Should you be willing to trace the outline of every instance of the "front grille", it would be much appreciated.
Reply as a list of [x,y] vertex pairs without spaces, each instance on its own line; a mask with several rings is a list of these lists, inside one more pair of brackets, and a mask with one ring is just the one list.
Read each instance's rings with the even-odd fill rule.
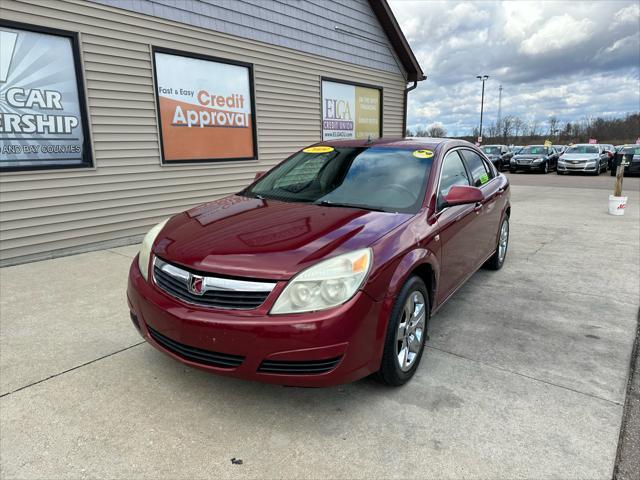
[[163,335],[147,325],[147,328],[152,338],[165,349],[184,359],[197,363],[220,368],[235,368],[241,365],[244,360],[244,356],[219,353],[206,350],[186,345],[175,341]]
[[[276,283],[259,282],[227,279],[218,277],[203,276],[168,263],[156,257],[154,261],[154,279],[157,286],[172,296],[190,304],[207,307],[226,309],[245,310],[257,308],[264,302]],[[194,293],[190,287],[194,278],[199,278],[201,294]]]
[[326,373],[334,369],[340,361],[341,357],[325,360],[297,361],[286,361],[264,360],[258,368],[258,372],[265,373],[269,373],[287,375],[310,375]]

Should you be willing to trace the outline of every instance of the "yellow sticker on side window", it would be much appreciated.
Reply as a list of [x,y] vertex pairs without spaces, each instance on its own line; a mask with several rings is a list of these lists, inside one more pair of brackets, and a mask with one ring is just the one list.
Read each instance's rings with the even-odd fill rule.
[[481,175],[479,181],[480,179],[481,184],[484,184],[488,182],[489,180],[488,174],[486,173],[485,173]]
[[430,158],[434,156],[434,155],[433,151],[425,149],[426,150],[417,150],[412,153],[414,157],[419,158]]
[[306,148],[302,151],[305,153],[328,153],[334,151],[334,148],[330,146],[314,146]]

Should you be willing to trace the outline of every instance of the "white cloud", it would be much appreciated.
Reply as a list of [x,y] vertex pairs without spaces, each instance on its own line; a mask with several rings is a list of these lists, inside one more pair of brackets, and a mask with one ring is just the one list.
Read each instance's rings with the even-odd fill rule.
[[502,115],[516,115],[524,119],[537,119],[542,123],[552,114],[564,121],[580,120],[586,116],[621,115],[640,109],[640,26],[637,0],[577,1],[420,1],[390,0],[391,6],[428,78],[409,94],[408,125],[425,127],[440,121],[451,136],[467,134],[479,123],[481,83],[474,77],[479,74],[489,74],[485,95],[485,124],[495,121],[498,107],[498,85],[503,85]]
[[621,9],[615,13],[614,18],[614,22],[610,26],[610,30],[615,28],[623,24],[634,23],[637,25],[640,21],[640,4],[634,3]]
[[545,22],[542,25],[537,31],[521,43],[520,49],[522,53],[529,55],[537,55],[564,49],[577,45],[589,38],[593,30],[595,23],[591,20],[587,18],[578,20],[567,14],[560,16],[556,16]]

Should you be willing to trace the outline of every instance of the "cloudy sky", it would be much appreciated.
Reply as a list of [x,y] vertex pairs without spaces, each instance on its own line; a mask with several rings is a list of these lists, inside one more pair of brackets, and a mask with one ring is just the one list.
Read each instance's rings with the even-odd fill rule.
[[527,121],[535,120],[543,127],[551,115],[563,121],[581,119],[590,116],[618,116],[640,110],[640,4],[637,0],[625,1],[608,0],[594,1],[505,1],[501,2],[413,0],[388,0],[428,79],[410,94],[408,124],[411,129],[440,122],[450,135],[468,135],[479,122],[481,83],[475,76],[483,73],[490,76],[485,86],[484,126],[496,120],[498,108],[498,87],[502,85],[502,115],[516,115]]

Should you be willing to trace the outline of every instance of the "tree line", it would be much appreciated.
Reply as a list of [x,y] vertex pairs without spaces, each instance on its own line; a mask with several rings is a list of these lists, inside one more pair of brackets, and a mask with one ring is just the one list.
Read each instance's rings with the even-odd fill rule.
[[[592,139],[596,139],[600,143],[616,144],[634,143],[640,135],[640,113],[631,113],[619,118],[584,118],[579,120],[563,122],[553,115],[543,122],[536,120],[526,121],[514,115],[507,115],[499,121],[495,121],[483,128],[483,144],[495,143],[502,144],[521,144],[538,143],[548,139],[557,144],[585,143]],[[417,127],[414,131],[407,129],[406,136],[429,137],[447,137],[447,130],[438,123],[427,128]],[[475,127],[468,136],[455,137],[475,142],[479,134],[479,128]]]

